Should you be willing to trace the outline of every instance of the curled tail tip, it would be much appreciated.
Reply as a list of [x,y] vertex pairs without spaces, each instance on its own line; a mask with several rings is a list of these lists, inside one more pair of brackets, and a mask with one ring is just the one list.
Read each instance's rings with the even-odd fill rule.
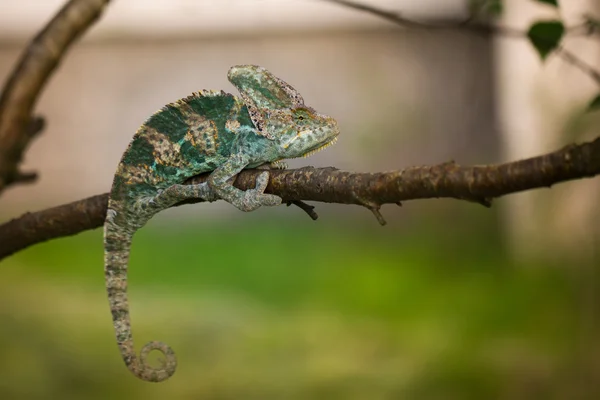
[[[177,358],[172,348],[164,343],[157,341],[153,341],[145,344],[140,353],[140,365],[137,371],[131,371],[138,377],[143,380],[151,382],[161,382],[167,380],[175,373],[177,366]],[[165,359],[161,361],[162,366],[158,367],[149,366],[147,358],[148,354],[154,350],[156,350],[162,353]]]

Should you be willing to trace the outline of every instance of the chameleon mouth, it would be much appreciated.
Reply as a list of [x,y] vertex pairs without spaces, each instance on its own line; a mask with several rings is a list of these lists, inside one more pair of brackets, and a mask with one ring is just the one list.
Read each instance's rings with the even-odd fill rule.
[[327,142],[319,147],[309,151],[301,156],[304,158],[308,157],[336,143],[338,139],[338,136],[335,136],[333,139]]

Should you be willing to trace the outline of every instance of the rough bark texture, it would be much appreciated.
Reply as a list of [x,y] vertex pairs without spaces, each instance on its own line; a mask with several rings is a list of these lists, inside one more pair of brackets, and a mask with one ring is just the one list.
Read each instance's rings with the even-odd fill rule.
[[[370,209],[381,224],[386,223],[378,210],[381,205],[409,200],[431,198],[451,198],[467,200],[490,206],[493,198],[521,191],[544,187],[570,180],[600,175],[600,137],[593,141],[578,145],[570,145],[558,151],[538,157],[502,164],[465,167],[452,162],[431,166],[412,167],[396,171],[376,173],[353,173],[330,168],[317,169],[310,167],[292,170],[270,170],[271,177],[266,192],[281,196],[285,202],[318,201],[322,202],[361,205]],[[33,213],[27,213],[0,226],[0,260],[31,245],[55,238],[72,235],[101,226],[105,217],[108,194],[102,194],[57,207]],[[245,170],[236,179],[235,186],[244,190],[254,187],[259,170]],[[206,180],[207,173],[191,179],[188,183],[199,183]],[[306,212],[313,211],[298,203]]]

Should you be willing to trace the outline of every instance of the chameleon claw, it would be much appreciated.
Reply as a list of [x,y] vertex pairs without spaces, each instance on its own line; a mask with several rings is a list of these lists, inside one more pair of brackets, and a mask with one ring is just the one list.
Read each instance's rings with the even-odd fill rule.
[[267,186],[268,186],[270,174],[269,173],[265,171],[258,175],[256,179],[256,181],[255,190],[260,192],[263,193]]

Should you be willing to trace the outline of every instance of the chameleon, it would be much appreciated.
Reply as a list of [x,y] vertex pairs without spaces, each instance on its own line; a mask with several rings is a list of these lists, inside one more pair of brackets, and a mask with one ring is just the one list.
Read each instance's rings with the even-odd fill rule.
[[[336,120],[329,116],[321,114],[305,104],[303,98],[297,90],[262,67],[254,65],[240,65],[229,68],[228,79],[239,91],[240,97],[222,91],[202,90],[166,105],[147,119],[136,132],[118,164],[110,192],[104,228],[104,262],[105,282],[116,340],[124,363],[133,375],[145,381],[154,382],[164,381],[173,375],[177,367],[177,358],[172,348],[163,342],[153,341],[144,345],[137,355],[133,341],[127,292],[127,274],[130,250],[134,234],[159,212],[183,201],[197,199],[211,202],[221,199],[246,212],[255,210],[262,206],[275,206],[281,204],[282,198],[264,192],[269,180],[268,170],[259,174],[254,188],[244,191],[232,186],[236,175],[245,168],[281,167],[282,160],[310,155],[335,143],[340,132]],[[189,177],[206,172],[211,172],[206,182],[199,184],[184,184]],[[148,354],[155,349],[164,355],[158,367],[148,363]]]

